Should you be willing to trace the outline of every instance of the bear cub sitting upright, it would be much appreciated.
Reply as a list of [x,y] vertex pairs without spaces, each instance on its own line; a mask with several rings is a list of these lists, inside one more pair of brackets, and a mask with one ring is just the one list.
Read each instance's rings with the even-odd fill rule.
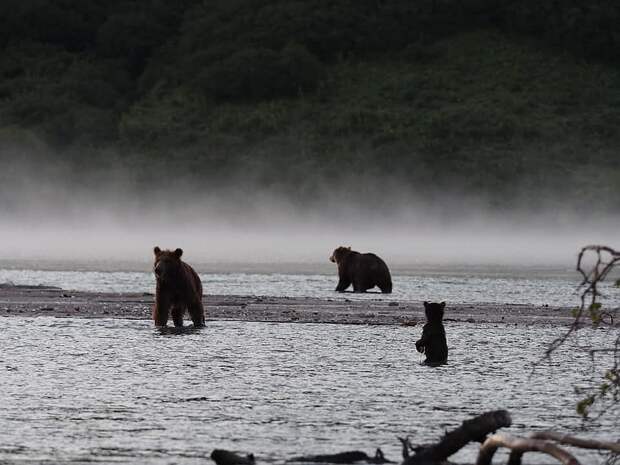
[[445,306],[445,302],[437,303],[430,303],[425,301],[424,304],[427,322],[423,328],[422,336],[415,344],[418,352],[425,353],[426,357],[425,364],[431,366],[438,366],[447,363],[448,353],[448,349],[445,330],[443,324],[443,319]]

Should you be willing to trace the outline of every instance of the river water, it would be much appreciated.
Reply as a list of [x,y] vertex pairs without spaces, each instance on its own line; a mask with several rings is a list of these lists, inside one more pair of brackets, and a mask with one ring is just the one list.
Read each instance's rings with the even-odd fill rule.
[[[524,435],[535,430],[550,429],[617,440],[620,426],[617,413],[585,425],[575,413],[575,404],[582,396],[574,390],[597,381],[610,360],[597,359],[593,368],[585,349],[603,346],[619,329],[596,330],[583,329],[547,363],[532,371],[532,365],[563,328],[447,323],[450,364],[433,370],[419,364],[422,359],[412,346],[421,328],[333,325],[212,322],[204,330],[160,333],[147,321],[101,320],[10,317],[2,320],[0,328],[0,463],[114,463],[175,464],[205,463],[214,447],[254,452],[262,463],[280,463],[289,456],[361,449],[371,453],[380,446],[390,459],[399,460],[400,450],[396,436],[410,435],[416,444],[435,441],[444,430],[456,427],[464,419],[487,410],[505,408],[513,414],[514,425],[507,431]],[[388,299],[574,306],[578,301],[576,273],[569,268],[462,266],[412,266],[393,269],[394,293]],[[209,266],[197,264],[207,294],[337,297],[333,291],[337,280],[334,266],[289,264]],[[55,285],[66,289],[119,292],[153,292],[154,280],[148,264],[72,263],[44,263],[0,262],[0,283]],[[457,462],[474,461],[477,448],[472,444],[454,457]],[[620,291],[606,286],[605,305],[620,306]],[[599,455],[578,452],[584,463],[595,464],[605,462]],[[385,298],[375,293],[365,296],[347,294],[346,298]],[[551,463],[545,457],[534,457],[536,463]]]
[[[260,463],[278,463],[294,455],[360,449],[370,453],[378,446],[393,460],[401,458],[397,436],[410,435],[416,444],[434,441],[447,429],[456,427],[464,419],[487,410],[505,408],[512,413],[514,425],[506,431],[523,436],[534,430],[551,429],[617,440],[620,429],[618,415],[608,415],[584,428],[573,407],[580,397],[573,388],[588,386],[610,360],[598,360],[593,371],[583,348],[600,346],[617,330],[582,329],[553,359],[532,371],[532,364],[562,328],[446,323],[450,353],[449,365],[438,368],[426,368],[412,346],[421,328],[335,325],[210,322],[204,330],[158,332],[149,321],[100,320],[10,317],[1,320],[0,359],[0,463],[51,463],[204,464],[214,447],[254,452]],[[477,448],[472,444],[454,457],[457,462],[474,461]],[[596,454],[578,453],[583,463],[599,464],[605,461]],[[535,456],[533,463],[551,463],[549,459]]]

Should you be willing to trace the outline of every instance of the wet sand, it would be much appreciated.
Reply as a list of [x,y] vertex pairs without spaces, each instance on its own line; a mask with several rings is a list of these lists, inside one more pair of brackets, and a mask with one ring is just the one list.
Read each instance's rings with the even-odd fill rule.
[[[345,294],[335,294],[333,299],[286,297],[264,297],[224,295],[210,295],[203,298],[208,320],[221,320],[378,325],[415,325],[425,323],[422,302],[365,299],[361,300],[351,299]],[[18,286],[0,285],[0,317],[47,317],[150,319],[154,296],[149,293],[105,293],[73,291],[37,286]],[[569,325],[573,320],[570,309],[561,307],[506,304],[473,304],[448,302],[444,322],[452,321],[472,323],[498,323],[528,325],[538,324],[560,326]]]

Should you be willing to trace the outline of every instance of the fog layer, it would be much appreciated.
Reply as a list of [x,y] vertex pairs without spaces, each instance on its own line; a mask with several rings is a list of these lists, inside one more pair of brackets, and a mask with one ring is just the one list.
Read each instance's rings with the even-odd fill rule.
[[516,198],[475,197],[455,188],[450,192],[433,192],[386,178],[351,179],[344,183],[316,182],[310,190],[306,185],[303,191],[275,186],[258,186],[249,173],[211,183],[198,178],[183,180],[171,172],[158,174],[148,183],[137,183],[135,174],[128,169],[84,174],[46,156],[26,162],[17,152],[7,158],[0,188],[0,260],[120,261],[147,263],[152,259],[152,247],[183,248],[188,261],[198,263],[316,263],[332,266],[327,260],[335,246],[345,245],[362,252],[373,251],[393,265],[440,264],[503,264],[572,266],[579,248],[589,243],[602,243],[617,246],[618,219],[607,214],[580,216],[560,199],[551,197],[534,202]]
[[281,262],[326,263],[331,251],[341,244],[359,251],[373,251],[394,264],[492,264],[571,265],[579,247],[591,243],[616,244],[618,224],[611,221],[581,223],[578,218],[569,214],[562,216],[554,212],[548,221],[544,214],[528,215],[522,211],[514,214],[492,214],[474,208],[450,214],[445,209],[435,212],[412,199],[402,198],[388,211],[338,203],[338,198],[324,197],[325,207],[296,205],[279,198],[258,194],[243,200],[230,201],[230,195],[214,193],[197,195],[149,205],[147,201],[128,198],[126,204],[113,197],[96,199],[77,191],[73,197],[57,198],[51,206],[46,200],[28,199],[27,208],[5,213],[0,226],[0,259],[51,259],[74,260],[149,261],[155,244],[165,248],[182,247],[188,261],[242,263]]

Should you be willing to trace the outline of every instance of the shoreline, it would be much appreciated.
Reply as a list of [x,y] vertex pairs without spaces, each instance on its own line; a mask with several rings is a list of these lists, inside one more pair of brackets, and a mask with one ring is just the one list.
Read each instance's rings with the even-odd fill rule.
[[[395,325],[412,326],[425,324],[425,317],[422,302],[395,300],[349,300],[346,294],[338,294],[331,298],[217,295],[203,296],[207,320],[213,321],[224,320],[294,323],[318,323],[372,325]],[[0,317],[12,317],[101,318],[138,319],[150,320],[154,296],[150,293],[114,293],[73,291],[41,286],[6,286],[0,286]],[[538,306],[519,304],[447,303],[444,322],[563,326],[569,326],[574,320],[569,307]]]

